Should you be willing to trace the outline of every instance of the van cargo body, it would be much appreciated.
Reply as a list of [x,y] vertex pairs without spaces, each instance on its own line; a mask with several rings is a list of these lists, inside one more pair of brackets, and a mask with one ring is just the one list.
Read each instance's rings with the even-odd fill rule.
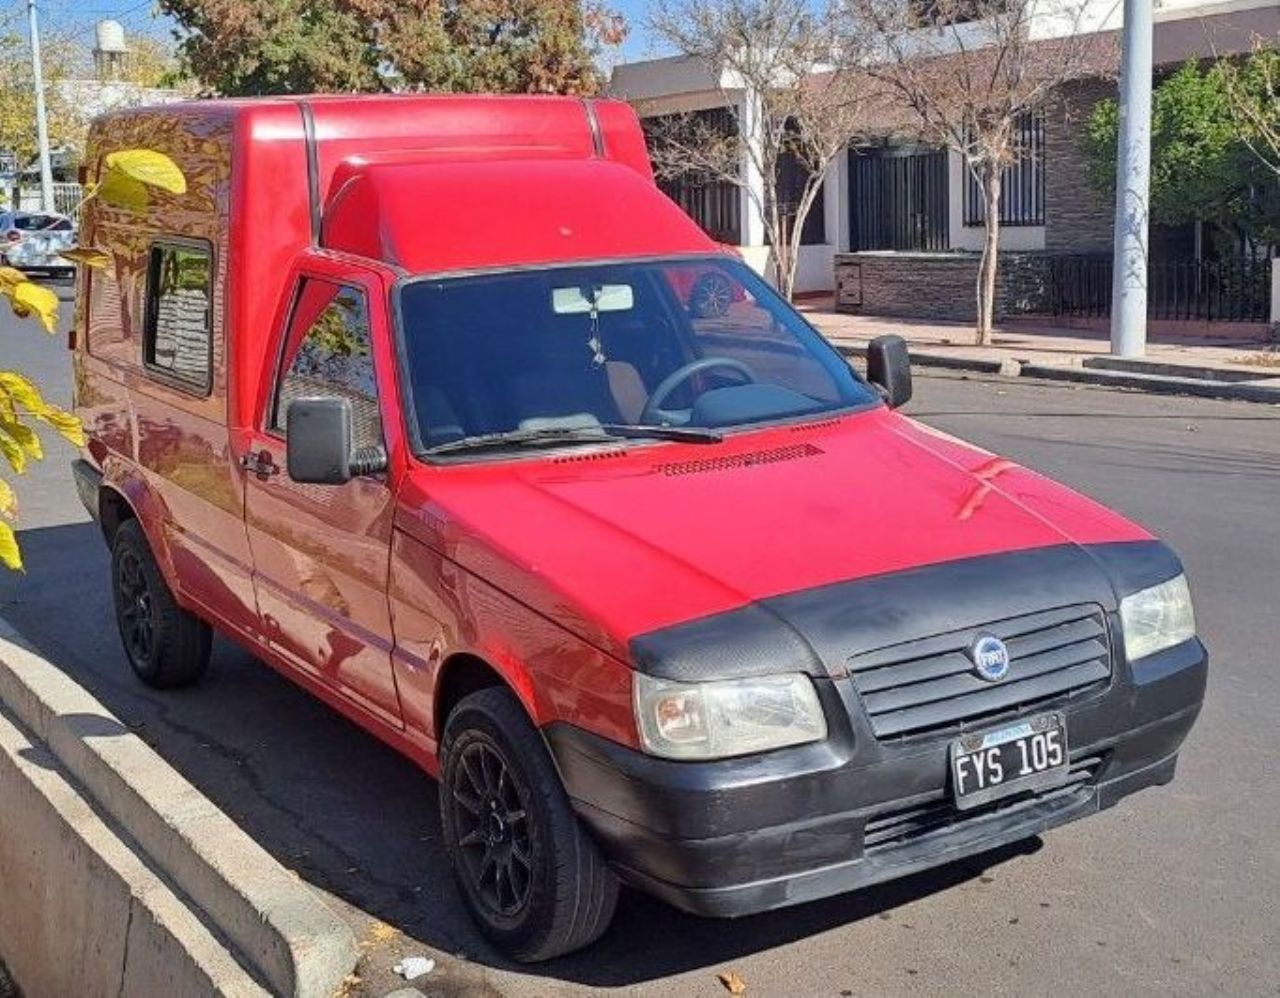
[[657,188],[634,113],[620,103],[569,97],[280,97],[200,102],[111,113],[94,124],[85,161],[99,178],[109,152],[146,147],[170,157],[188,181],[185,195],[154,190],[130,208],[95,199],[85,205],[82,244],[103,249],[111,264],[80,272],[72,343],[78,408],[91,438],[73,473],[112,550],[112,584],[123,647],[138,678],[158,688],[193,683],[204,671],[214,627],[416,762],[439,781],[444,841],[464,897],[480,928],[517,959],[542,960],[590,943],[609,925],[620,879],[704,915],[745,915],[861,887],[1037,834],[1173,778],[1178,751],[1200,708],[1208,668],[1179,559],[1140,526],[1046,478],[917,423],[895,410],[911,395],[905,345],[891,336],[874,342],[862,376],[735,255],[714,243]]

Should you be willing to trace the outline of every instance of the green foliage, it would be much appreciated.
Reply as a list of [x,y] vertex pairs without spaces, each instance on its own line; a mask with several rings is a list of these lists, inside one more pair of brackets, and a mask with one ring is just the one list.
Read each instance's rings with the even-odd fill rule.
[[600,47],[619,43],[625,30],[620,18],[595,4],[569,0],[177,0],[160,0],[161,11],[174,17],[184,31],[180,52],[187,69],[210,91],[225,95],[402,90],[584,93],[597,90],[601,82],[593,61]]
[[[1179,224],[1200,220],[1226,231],[1241,231],[1265,243],[1280,240],[1280,186],[1250,149],[1245,131],[1233,110],[1226,63],[1203,67],[1191,60],[1154,89],[1152,119],[1151,216],[1156,223]],[[1098,103],[1087,122],[1085,144],[1089,159],[1089,180],[1104,196],[1114,196],[1119,109],[1114,98]],[[1240,71],[1250,72],[1251,58]]]

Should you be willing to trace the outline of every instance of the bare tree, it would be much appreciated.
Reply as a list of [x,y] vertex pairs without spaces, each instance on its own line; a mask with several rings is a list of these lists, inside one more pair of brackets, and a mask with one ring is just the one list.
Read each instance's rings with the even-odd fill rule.
[[[789,298],[793,292],[803,227],[819,193],[825,170],[858,133],[864,89],[855,84],[855,74],[834,65],[838,40],[836,8],[804,0],[656,0],[649,20],[653,31],[679,53],[703,63],[721,91],[728,121],[691,113],[668,115],[646,121],[655,169],[660,177],[706,182],[728,182],[745,190],[760,214],[772,253],[776,285]],[[797,168],[790,184],[784,168],[790,160]]]
[[1268,41],[1260,36],[1254,38],[1252,55],[1244,61],[1223,59],[1220,64],[1231,110],[1240,127],[1243,140],[1259,159],[1280,178],[1280,34]]
[[1114,65],[1114,38],[1091,31],[1083,19],[1090,0],[845,0],[844,35],[872,42],[872,51],[860,67],[892,92],[922,140],[957,151],[981,191],[985,232],[976,288],[977,312],[976,343],[989,343],[994,319],[1003,172],[1030,152],[1022,146],[1025,116],[1041,112],[1067,80],[1110,71]]

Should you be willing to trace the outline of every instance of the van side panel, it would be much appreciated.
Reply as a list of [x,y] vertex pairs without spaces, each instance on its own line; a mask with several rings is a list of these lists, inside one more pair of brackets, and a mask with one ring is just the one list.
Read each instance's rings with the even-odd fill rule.
[[[227,219],[231,189],[231,118],[224,110],[190,108],[182,112],[141,111],[112,116],[94,130],[87,162],[96,178],[101,176],[104,156],[114,150],[149,147],[173,158],[187,179],[188,193],[176,198],[154,190],[143,207],[120,207],[94,199],[85,207],[84,240],[111,255],[111,265],[96,270],[90,282],[78,376],[78,406],[93,439],[88,451],[110,482],[129,498],[180,602],[239,631],[253,633],[257,620],[243,507],[244,483],[226,429],[228,377],[225,335],[228,259]],[[206,247],[212,252],[212,365],[210,390],[188,389],[157,376],[143,364],[149,260],[153,245],[167,241]]]
[[290,273],[297,256],[310,244],[310,207],[307,159],[302,117],[298,104],[281,102],[242,108],[236,119],[233,146],[230,241],[231,268],[228,277],[228,337],[236,376],[230,385],[229,422],[240,453],[243,435],[252,429],[261,399],[270,389],[279,359],[273,355],[277,333],[287,314]]

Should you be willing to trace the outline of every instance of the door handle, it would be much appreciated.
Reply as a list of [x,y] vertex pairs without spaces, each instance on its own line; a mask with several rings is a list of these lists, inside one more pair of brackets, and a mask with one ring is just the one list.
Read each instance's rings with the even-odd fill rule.
[[271,454],[268,450],[264,449],[256,453],[250,451],[242,456],[239,463],[243,469],[263,479],[279,474],[280,468],[274,461]]

